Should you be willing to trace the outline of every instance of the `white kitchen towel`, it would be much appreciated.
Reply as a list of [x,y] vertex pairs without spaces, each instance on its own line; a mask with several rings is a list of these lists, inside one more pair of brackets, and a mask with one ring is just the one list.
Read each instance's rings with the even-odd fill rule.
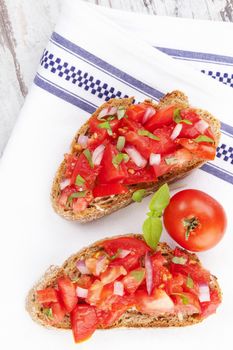
[[[222,121],[222,137],[215,161],[209,163],[179,183],[183,186],[201,189],[213,196],[223,204],[229,217],[228,231],[223,241],[215,249],[199,255],[207,267],[218,276],[224,293],[223,303],[217,314],[199,325],[183,329],[129,330],[115,330],[96,333],[87,343],[79,345],[80,349],[125,348],[131,347],[135,349],[153,345],[168,349],[180,349],[181,345],[195,350],[202,339],[202,347],[210,346],[214,349],[229,343],[231,336],[233,281],[229,279],[232,269],[231,249],[232,245],[231,200],[233,193],[232,147],[233,127],[232,117],[233,103],[233,89],[198,71],[203,70],[230,76],[233,58],[232,48],[227,39],[233,37],[232,25],[200,21],[182,20],[141,15],[109,10],[79,1],[68,0],[63,2],[60,19],[42,56],[40,67],[0,164],[0,211],[1,215],[0,228],[2,241],[0,258],[2,283],[4,287],[0,289],[0,295],[2,316],[0,321],[1,337],[5,349],[20,347],[27,349],[55,348],[59,349],[76,348],[69,333],[49,332],[35,325],[24,311],[24,299],[27,291],[49,265],[62,263],[72,253],[98,239],[120,233],[139,232],[146,214],[149,199],[145,199],[140,205],[134,204],[96,222],[84,225],[65,221],[53,212],[49,197],[52,180],[56,169],[63,157],[75,132],[95,108],[111,97],[135,96],[137,102],[147,97],[157,100],[166,93],[174,89],[181,89],[189,96],[192,104],[209,110]],[[175,246],[164,230],[162,239]]]

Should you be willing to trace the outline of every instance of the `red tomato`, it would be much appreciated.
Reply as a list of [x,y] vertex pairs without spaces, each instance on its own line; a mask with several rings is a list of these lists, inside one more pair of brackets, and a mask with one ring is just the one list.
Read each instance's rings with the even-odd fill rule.
[[210,160],[214,160],[215,158],[216,149],[214,146],[203,142],[204,143],[198,143],[192,140],[183,138],[181,138],[176,140],[176,143],[181,145],[192,153],[197,157],[203,159]]
[[71,313],[71,325],[75,342],[78,343],[88,339],[93,334],[96,329],[98,325],[98,321],[95,309],[94,307],[84,304],[82,305],[77,305],[73,311]]
[[68,185],[70,186],[66,186],[62,191],[58,201],[59,205],[63,207],[66,207],[67,201],[69,197],[72,193],[77,192],[77,187],[74,185]]
[[89,289],[88,291],[88,295],[86,299],[87,302],[91,305],[97,305],[100,299],[102,290],[104,285],[103,284],[102,282],[97,279],[96,279]]
[[122,280],[122,282],[126,291],[131,294],[134,294],[145,278],[145,269],[141,267],[142,268],[139,268],[129,272]]
[[153,116],[146,122],[145,127],[148,130],[152,132],[157,128],[159,128],[165,125],[169,125],[173,122],[174,112],[177,107],[178,106],[169,106],[167,107],[158,109],[156,112],[157,113]]
[[190,189],[179,192],[172,197],[169,204],[164,212],[164,225],[168,232],[175,241],[183,247],[192,251],[201,251],[209,249],[216,245],[223,237],[226,227],[226,216],[223,207],[213,198],[204,192]]
[[111,262],[109,266],[122,266],[127,270],[125,271],[130,271],[133,269],[138,268],[140,264],[139,265],[139,260],[140,256],[133,252],[134,253],[132,253],[128,255],[124,258],[117,258],[111,261]]
[[63,320],[66,313],[66,310],[64,306],[59,302],[56,302],[51,305],[51,306],[53,318],[53,322],[56,323],[58,323],[62,321]]
[[137,122],[134,120],[126,118],[123,118],[121,121],[121,129],[119,130],[122,135],[125,136],[125,135],[128,131],[129,130],[136,132],[140,129],[142,129],[142,124]]
[[36,292],[37,296],[37,299],[40,304],[55,302],[58,302],[58,296],[57,291],[53,288],[45,288],[47,289],[39,290]]
[[85,155],[82,152],[79,157],[77,161],[73,172],[72,175],[70,183],[73,184],[74,184],[78,175],[82,176],[84,178],[85,182],[82,186],[84,188],[92,188],[96,178],[97,174],[97,169],[92,169]]
[[78,157],[74,155],[70,154],[65,154],[65,173],[64,177],[67,179],[70,179],[72,175],[74,169],[77,161],[78,159]]
[[183,288],[182,287],[184,283],[185,279],[185,278],[182,274],[178,273],[176,273],[172,275],[172,278],[171,278],[167,281],[166,288],[167,291],[169,295],[170,295],[174,293],[181,293],[183,292]]
[[173,294],[172,297],[173,300],[175,304],[175,308],[176,312],[180,312],[183,314],[192,314],[197,313],[198,315],[201,311],[201,309],[199,301],[197,297],[191,293],[182,292],[182,293]]
[[151,257],[152,264],[153,268],[153,287],[157,287],[159,286],[168,280],[171,276],[171,275],[168,269],[164,266],[163,265],[166,261],[166,260],[159,251],[152,256]]
[[154,141],[153,143],[153,147],[151,151],[152,153],[164,155],[166,154],[173,153],[178,148],[176,143],[173,141],[172,141],[170,137],[172,132],[172,128],[168,126],[164,126],[164,127],[155,130],[153,134],[159,138],[159,142]]
[[133,120],[137,122],[142,122],[143,117],[148,106],[144,104],[139,104],[135,105],[132,105],[127,109],[126,114],[128,117],[128,118]]
[[78,286],[83,288],[86,289],[90,288],[93,282],[93,277],[88,275],[81,275],[81,276],[76,283],[77,285]]
[[[127,142],[131,145],[135,146],[135,147],[139,152],[141,155],[147,159],[149,158],[151,152],[152,152],[150,139],[152,141],[154,141],[147,137],[139,135],[137,132],[132,131],[128,131],[125,135],[125,138]],[[158,144],[158,140],[153,142],[157,142]]]
[[122,180],[127,177],[127,171],[124,162],[120,162],[122,163],[117,167],[114,166],[113,161],[112,163],[114,156],[115,156],[119,153],[118,152],[115,146],[111,144],[108,144],[105,149],[102,161],[101,163],[102,167],[99,174],[98,179],[101,184],[105,184],[109,182],[118,182]]
[[129,250],[139,256],[145,255],[144,254],[148,251],[150,251],[150,249],[143,240],[138,239],[133,237],[118,237],[120,238],[109,239],[103,242],[101,242],[101,246],[103,246],[106,252],[110,255],[115,255],[119,249],[125,250]]
[[217,308],[221,302],[221,297],[216,289],[212,289],[214,290],[210,290],[210,301],[208,302],[201,302],[201,315],[204,319],[205,318],[214,313],[215,313]]
[[96,186],[93,190],[93,195],[96,199],[96,197],[101,197],[120,194],[126,193],[129,191],[127,187],[121,184],[117,183],[116,184],[112,183],[114,184],[101,184]]
[[189,125],[191,124],[182,123],[182,129],[179,135],[180,138],[195,138],[200,135],[200,132],[194,127],[195,123],[201,119],[195,111],[187,108],[188,109],[185,109],[181,110],[180,114],[182,119],[190,120],[189,121],[193,124]]
[[150,296],[148,295],[146,291],[140,290],[137,291],[135,295],[136,299],[136,307],[140,312],[154,315],[163,313],[167,312],[171,312],[172,313],[174,309],[174,304],[172,300],[163,289],[154,289],[154,290]]
[[59,290],[60,292],[61,298],[64,304],[67,311],[70,312],[73,310],[78,301],[78,298],[77,298],[75,286],[67,276],[63,276],[65,277],[60,277],[57,281]]
[[75,213],[81,212],[85,210],[88,206],[88,203],[86,199],[84,198],[76,198],[78,199],[74,199],[72,203],[72,208]]
[[127,272],[123,266],[113,266],[108,268],[107,269],[107,270],[102,273],[101,272],[100,278],[101,282],[105,285],[106,284],[108,284],[114,281],[119,277],[127,274]]
[[[104,118],[102,120],[98,120],[97,117],[93,117],[95,118],[91,118],[89,122],[89,127],[90,133],[96,133],[98,137],[97,137],[95,141],[99,144],[103,142],[105,139],[109,139],[109,136],[107,130],[98,126],[108,120]],[[120,121],[116,118],[110,121],[109,122],[110,126],[112,131],[115,132],[117,131],[120,123]]]
[[152,167],[148,167],[142,168],[144,169],[137,167],[130,159],[126,164],[126,165],[128,169],[128,177],[124,180],[124,184],[135,184],[140,183],[155,182],[157,179],[154,172]]

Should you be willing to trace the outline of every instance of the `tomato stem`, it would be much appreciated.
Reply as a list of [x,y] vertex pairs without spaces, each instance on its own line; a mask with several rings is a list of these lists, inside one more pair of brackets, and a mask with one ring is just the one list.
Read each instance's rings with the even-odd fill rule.
[[192,218],[186,218],[183,220],[183,224],[186,229],[185,234],[185,238],[186,242],[188,240],[191,233],[193,231],[197,228],[199,224],[199,220],[195,217],[190,217]]

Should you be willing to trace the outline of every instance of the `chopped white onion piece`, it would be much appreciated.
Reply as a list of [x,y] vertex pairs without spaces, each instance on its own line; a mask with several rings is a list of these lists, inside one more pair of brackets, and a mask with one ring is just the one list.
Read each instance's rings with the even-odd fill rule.
[[205,131],[209,126],[209,124],[204,120],[200,120],[196,123],[194,124],[196,125],[194,125],[197,130],[198,130],[202,135]]
[[116,295],[123,296],[124,294],[124,286],[122,282],[116,281],[114,283],[114,289],[113,294]]
[[107,260],[106,256],[101,256],[98,260],[96,264],[96,268],[95,275],[98,276],[99,276],[101,272],[103,272],[106,268],[107,264]]
[[62,190],[69,185],[70,185],[70,179],[67,179],[63,180],[60,184],[60,189]]
[[210,301],[210,293],[209,286],[206,284],[202,284],[200,285],[199,286],[199,298],[200,302],[206,302]]
[[79,135],[78,140],[78,144],[82,146],[83,148],[87,147],[88,140],[88,136],[84,135]]
[[147,122],[155,113],[155,109],[153,107],[149,106],[146,110],[144,115],[142,121],[143,124]]
[[111,115],[115,115],[117,112],[117,107],[106,107],[108,108],[104,108],[100,113],[99,112],[98,119],[104,118],[106,116]]
[[156,154],[152,153],[151,152],[149,161],[150,165],[159,165],[161,161],[161,156],[160,154]]
[[173,140],[176,139],[179,135],[182,129],[182,124],[180,123],[176,125],[170,137],[172,141]]
[[81,287],[77,286],[76,291],[76,295],[81,298],[86,298],[88,295],[88,289],[85,289]]
[[152,262],[149,253],[147,252],[145,256],[145,261],[146,279],[146,284],[148,295],[150,295],[152,291],[153,283],[153,271]]
[[90,274],[90,272],[86,265],[84,260],[79,260],[76,265],[78,270],[79,270],[81,274]]
[[129,146],[125,147],[125,149],[126,152],[132,160],[138,167],[142,167],[142,168],[146,166],[147,162],[147,160],[143,157],[142,156],[133,146]]
[[118,255],[119,258],[124,258],[132,252],[130,250],[126,250],[122,249],[122,251],[121,249]]
[[109,110],[108,115],[115,115],[117,113],[118,109],[117,107],[111,107]]
[[94,165],[100,165],[101,161],[102,160],[105,147],[103,144],[99,145],[93,152],[92,157],[92,161]]

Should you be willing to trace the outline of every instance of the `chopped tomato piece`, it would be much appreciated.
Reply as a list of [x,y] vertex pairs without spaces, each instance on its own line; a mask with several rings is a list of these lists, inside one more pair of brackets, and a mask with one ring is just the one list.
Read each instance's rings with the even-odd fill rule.
[[152,132],[157,128],[159,128],[165,125],[169,125],[173,122],[174,112],[177,107],[178,106],[169,106],[167,107],[158,109],[156,112],[157,113],[153,116],[146,122],[145,127],[148,130]]
[[64,176],[66,179],[70,179],[72,175],[74,169],[77,161],[78,159],[78,157],[72,154],[65,154],[65,172]]
[[89,289],[88,291],[88,295],[86,299],[87,302],[91,305],[95,305],[99,302],[101,294],[103,287],[104,286],[102,282],[97,279],[96,279]]
[[149,158],[151,151],[152,153],[151,145],[151,141],[157,142],[158,144],[158,141],[156,141],[152,140],[147,137],[139,135],[138,134],[137,132],[132,131],[128,131],[125,135],[126,141],[131,145],[135,146],[135,147],[139,152],[141,155],[147,159]]
[[124,180],[124,184],[135,184],[140,183],[155,182],[157,179],[152,167],[148,167],[142,168],[137,167],[130,159],[126,164],[128,173],[128,177]]
[[90,288],[93,282],[94,281],[92,276],[86,275],[81,275],[81,276],[76,283],[77,285],[78,286],[86,289]]
[[210,279],[210,275],[209,271],[206,270],[201,267],[198,263],[194,261],[191,261],[187,263],[183,265],[184,264],[176,264],[172,262],[171,265],[170,269],[172,273],[180,273],[186,276],[190,276],[193,280],[194,282],[199,283],[209,283]]
[[[95,118],[91,118],[89,122],[89,128],[90,132],[94,134],[94,133],[98,135],[97,136],[95,139],[96,143],[96,145],[102,143],[105,139],[109,139],[110,138],[108,133],[107,130],[107,129],[99,127],[100,124],[104,124],[103,123],[108,121],[112,132],[116,132],[117,131],[120,124],[120,121],[116,118],[112,120],[108,120],[104,118],[102,120],[98,120],[97,117],[93,117]],[[92,140],[91,140],[92,142],[94,141]]]
[[210,290],[210,301],[208,302],[201,302],[201,315],[204,319],[205,318],[214,313],[215,313],[217,308],[221,302],[221,297],[217,289],[214,289]]
[[181,118],[185,120],[189,120],[192,124],[190,124],[182,123],[182,129],[179,135],[180,138],[195,138],[201,133],[194,127],[195,123],[199,121],[201,119],[197,113],[194,110],[190,109],[187,108],[180,111]]
[[39,290],[36,292],[37,296],[37,299],[40,304],[55,302],[58,302],[58,296],[57,291],[53,288],[45,288],[47,289]]
[[120,238],[109,239],[103,242],[101,242],[101,246],[103,246],[106,252],[111,256],[111,255],[115,255],[119,249],[125,250],[129,250],[140,256],[144,255],[147,251],[150,251],[150,249],[147,245],[143,240],[132,237],[118,237]]
[[78,198],[75,200],[73,200],[72,206],[73,210],[75,213],[84,211],[88,206],[88,203],[86,199],[84,198]]
[[60,277],[57,282],[61,297],[67,311],[70,312],[71,312],[77,303],[78,302],[78,298],[77,298],[75,286],[69,278],[70,277],[65,276],[64,277]]
[[162,158],[160,164],[151,166],[153,167],[153,172],[154,170],[155,175],[157,178],[167,173],[171,170],[172,166],[173,165],[169,165],[165,162],[164,158]]
[[87,258],[85,261],[85,263],[87,267],[91,274],[96,275],[94,276],[99,276],[101,272],[105,271],[107,267],[109,262],[107,257],[104,255],[102,256],[97,257],[99,258]]
[[93,196],[96,197],[101,197],[120,194],[126,193],[129,191],[127,187],[121,184],[117,183],[113,183],[111,184],[101,184],[96,186],[93,190]]
[[102,161],[101,163],[102,167],[100,171],[98,179],[101,184],[105,184],[109,182],[118,182],[126,178],[127,176],[127,171],[124,162],[121,162],[116,168],[113,163],[113,159],[118,153],[118,152],[115,146],[111,144],[108,144],[105,149]]
[[194,294],[185,292],[181,292],[183,293],[176,293],[178,294],[173,293],[172,298],[175,304],[175,310],[176,312],[180,312],[185,315],[186,314],[198,314],[202,311],[201,310],[200,304],[198,298]]
[[142,128],[142,124],[137,122],[134,120],[127,118],[123,118],[121,121],[121,127],[120,132],[121,132],[123,136],[130,130],[131,131],[137,132],[138,130]]
[[123,258],[117,258],[111,261],[110,265],[108,266],[122,266],[127,270],[125,271],[129,271],[133,269],[138,268],[140,264],[139,265],[139,260],[140,256],[133,252],[133,253],[130,254]]
[[98,325],[98,321],[95,309],[94,307],[84,304],[86,305],[77,305],[75,308],[71,313],[71,325],[75,342],[78,343],[83,341],[87,339],[93,334],[96,329]]
[[122,280],[122,282],[126,291],[131,294],[135,293],[135,292],[141,284],[145,278],[145,269],[141,267],[141,268],[136,269],[129,272]]
[[137,291],[135,295],[136,299],[136,307],[140,312],[149,314],[154,315],[155,315],[167,312],[172,313],[174,310],[174,304],[172,300],[163,289],[154,289],[154,290],[150,296],[148,295],[146,291],[140,290]]
[[101,273],[100,278],[101,282],[105,285],[106,284],[108,284],[114,281],[119,277],[127,274],[127,272],[123,266],[111,266],[113,267],[109,267],[105,272]]
[[137,122],[142,122],[143,117],[148,106],[145,104],[135,104],[137,105],[132,105],[127,109],[126,114],[128,117],[128,118],[133,120]]
[[151,258],[153,269],[153,287],[158,287],[163,284],[167,282],[167,281],[171,276],[170,272],[169,271],[163,264],[166,263],[166,259],[164,258],[160,252],[156,252],[155,254],[151,256]]
[[179,273],[176,273],[171,276],[173,277],[169,279],[166,284],[166,289],[168,294],[170,295],[174,293],[182,293],[183,291],[183,287],[185,279],[185,278],[186,277]]
[[63,320],[66,313],[67,312],[64,306],[59,302],[56,302],[51,305],[53,321],[55,323],[61,322]]
[[172,141],[170,137],[173,129],[169,126],[164,126],[163,128],[157,129],[152,133],[159,138],[159,142],[154,141],[152,147],[151,152],[157,154],[165,155],[166,154],[172,153],[176,150],[178,149],[177,144],[173,141]]
[[215,146],[205,143],[198,143],[193,140],[182,138],[176,140],[176,143],[181,145],[185,148],[187,149],[197,157],[203,159],[210,160],[214,160],[216,152],[216,150]]
[[92,188],[95,182],[95,181],[97,174],[97,169],[95,168],[91,168],[91,167],[86,157],[83,153],[81,153],[77,161],[73,172],[72,175],[70,183],[73,184],[74,184],[78,175],[80,175],[85,181],[85,182],[82,186],[83,189],[90,188]]
[[62,190],[62,191],[60,196],[58,202],[61,207],[65,207],[67,203],[67,201],[70,195],[74,193],[75,192],[77,192],[77,187],[74,185],[70,185],[66,187]]

